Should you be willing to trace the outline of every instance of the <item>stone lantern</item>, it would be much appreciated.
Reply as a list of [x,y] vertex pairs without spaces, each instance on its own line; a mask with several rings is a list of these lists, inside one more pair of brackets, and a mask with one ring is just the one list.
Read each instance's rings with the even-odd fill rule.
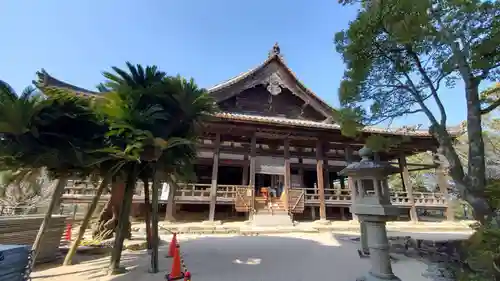
[[353,196],[354,200],[350,208],[352,214],[357,215],[362,227],[365,227],[364,236],[361,240],[367,241],[367,247],[369,251],[371,266],[369,273],[356,280],[400,280],[392,271],[390,256],[390,249],[386,229],[386,222],[398,216],[399,212],[398,207],[391,205],[387,176],[399,170],[389,164],[371,160],[372,152],[369,148],[364,147],[358,152],[362,158],[360,162],[350,164],[339,173],[351,177],[354,184]]

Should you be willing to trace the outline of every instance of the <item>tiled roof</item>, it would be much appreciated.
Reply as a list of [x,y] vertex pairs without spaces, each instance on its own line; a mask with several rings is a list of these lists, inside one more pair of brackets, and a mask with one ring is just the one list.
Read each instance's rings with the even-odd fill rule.
[[[317,122],[308,120],[292,119],[280,117],[263,116],[226,112],[215,113],[215,117],[227,120],[243,121],[247,121],[268,124],[284,125],[308,128],[314,128],[340,131],[341,127],[336,124]],[[388,129],[373,127],[363,127],[362,132],[394,135],[417,136],[430,137],[429,131],[419,130],[391,129]]]
[[[269,56],[263,63],[226,81],[218,84],[208,89],[209,92],[213,93],[228,87],[241,81],[248,77],[249,77],[265,67],[267,65],[274,60],[280,63],[289,73],[296,82],[298,86],[302,88],[308,94],[323,106],[329,109],[334,110],[334,108],[324,101],[313,92],[309,89],[299,80],[297,76],[288,66],[285,62],[282,56],[279,52],[271,51]],[[276,48],[277,44],[272,49]]]

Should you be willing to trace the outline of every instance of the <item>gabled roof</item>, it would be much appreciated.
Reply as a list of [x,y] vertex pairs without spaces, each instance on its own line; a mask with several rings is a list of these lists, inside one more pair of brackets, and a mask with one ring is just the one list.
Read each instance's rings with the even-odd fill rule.
[[276,43],[271,50],[267,59],[259,65],[224,82],[218,84],[208,89],[209,92],[213,95],[217,102],[220,102],[238,94],[235,91],[232,96],[220,95],[223,91],[238,83],[248,79],[252,79],[258,73],[263,70],[272,63],[275,62],[292,78],[294,83],[312,100],[316,103],[311,103],[311,106],[322,113],[327,118],[332,121],[335,109],[328,104],[309,89],[298,79],[296,74],[291,70],[285,62],[281,54],[279,45]]
[[[303,84],[286,64],[280,53],[279,45],[275,44],[267,59],[262,64],[226,81],[216,85],[208,89],[209,93],[219,102],[228,98],[227,96],[219,97],[218,94],[227,89],[233,85],[246,79],[252,79],[253,76],[263,70],[269,65],[274,62],[278,63],[293,79],[298,87],[321,107],[323,112],[330,112],[330,116],[322,122],[284,118],[280,117],[258,116],[245,114],[222,112],[214,114],[218,119],[227,120],[271,124],[297,127],[325,129],[330,130],[340,131],[340,126],[332,123],[336,110],[316,95]],[[97,92],[78,87],[54,78],[43,69],[36,73],[39,80],[33,82],[38,88],[42,89],[48,87],[58,87],[70,90],[78,94],[92,97],[101,96],[102,93]],[[361,130],[368,133],[395,135],[403,135],[419,137],[432,137],[427,130],[416,130],[403,128],[397,129],[388,129],[372,127],[366,127]],[[450,133],[454,136],[458,135],[459,130],[455,128],[450,128]]]

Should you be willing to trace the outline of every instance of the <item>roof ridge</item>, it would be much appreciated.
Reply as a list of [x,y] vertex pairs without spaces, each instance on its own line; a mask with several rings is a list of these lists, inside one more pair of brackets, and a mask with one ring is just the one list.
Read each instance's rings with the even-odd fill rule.
[[218,90],[229,86],[234,84],[235,83],[244,79],[257,71],[263,67],[273,59],[274,59],[274,56],[269,56],[265,61],[254,67],[233,77],[228,79],[213,86],[209,88],[208,89],[209,92],[217,91]]

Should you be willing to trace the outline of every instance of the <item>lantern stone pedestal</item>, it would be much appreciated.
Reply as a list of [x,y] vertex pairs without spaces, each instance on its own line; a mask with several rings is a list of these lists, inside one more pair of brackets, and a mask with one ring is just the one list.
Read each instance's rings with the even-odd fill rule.
[[390,194],[387,181],[387,176],[400,170],[389,164],[371,160],[372,153],[370,149],[366,148],[362,148],[358,154],[363,158],[360,162],[350,164],[339,173],[353,178],[355,198],[351,206],[351,212],[357,216],[363,228],[362,247],[360,254],[367,250],[362,248],[368,247],[371,268],[369,272],[363,276],[358,278],[357,281],[401,280],[392,272],[390,253],[390,248],[386,228],[386,222],[395,217],[399,214],[397,207],[392,205],[390,199]]

